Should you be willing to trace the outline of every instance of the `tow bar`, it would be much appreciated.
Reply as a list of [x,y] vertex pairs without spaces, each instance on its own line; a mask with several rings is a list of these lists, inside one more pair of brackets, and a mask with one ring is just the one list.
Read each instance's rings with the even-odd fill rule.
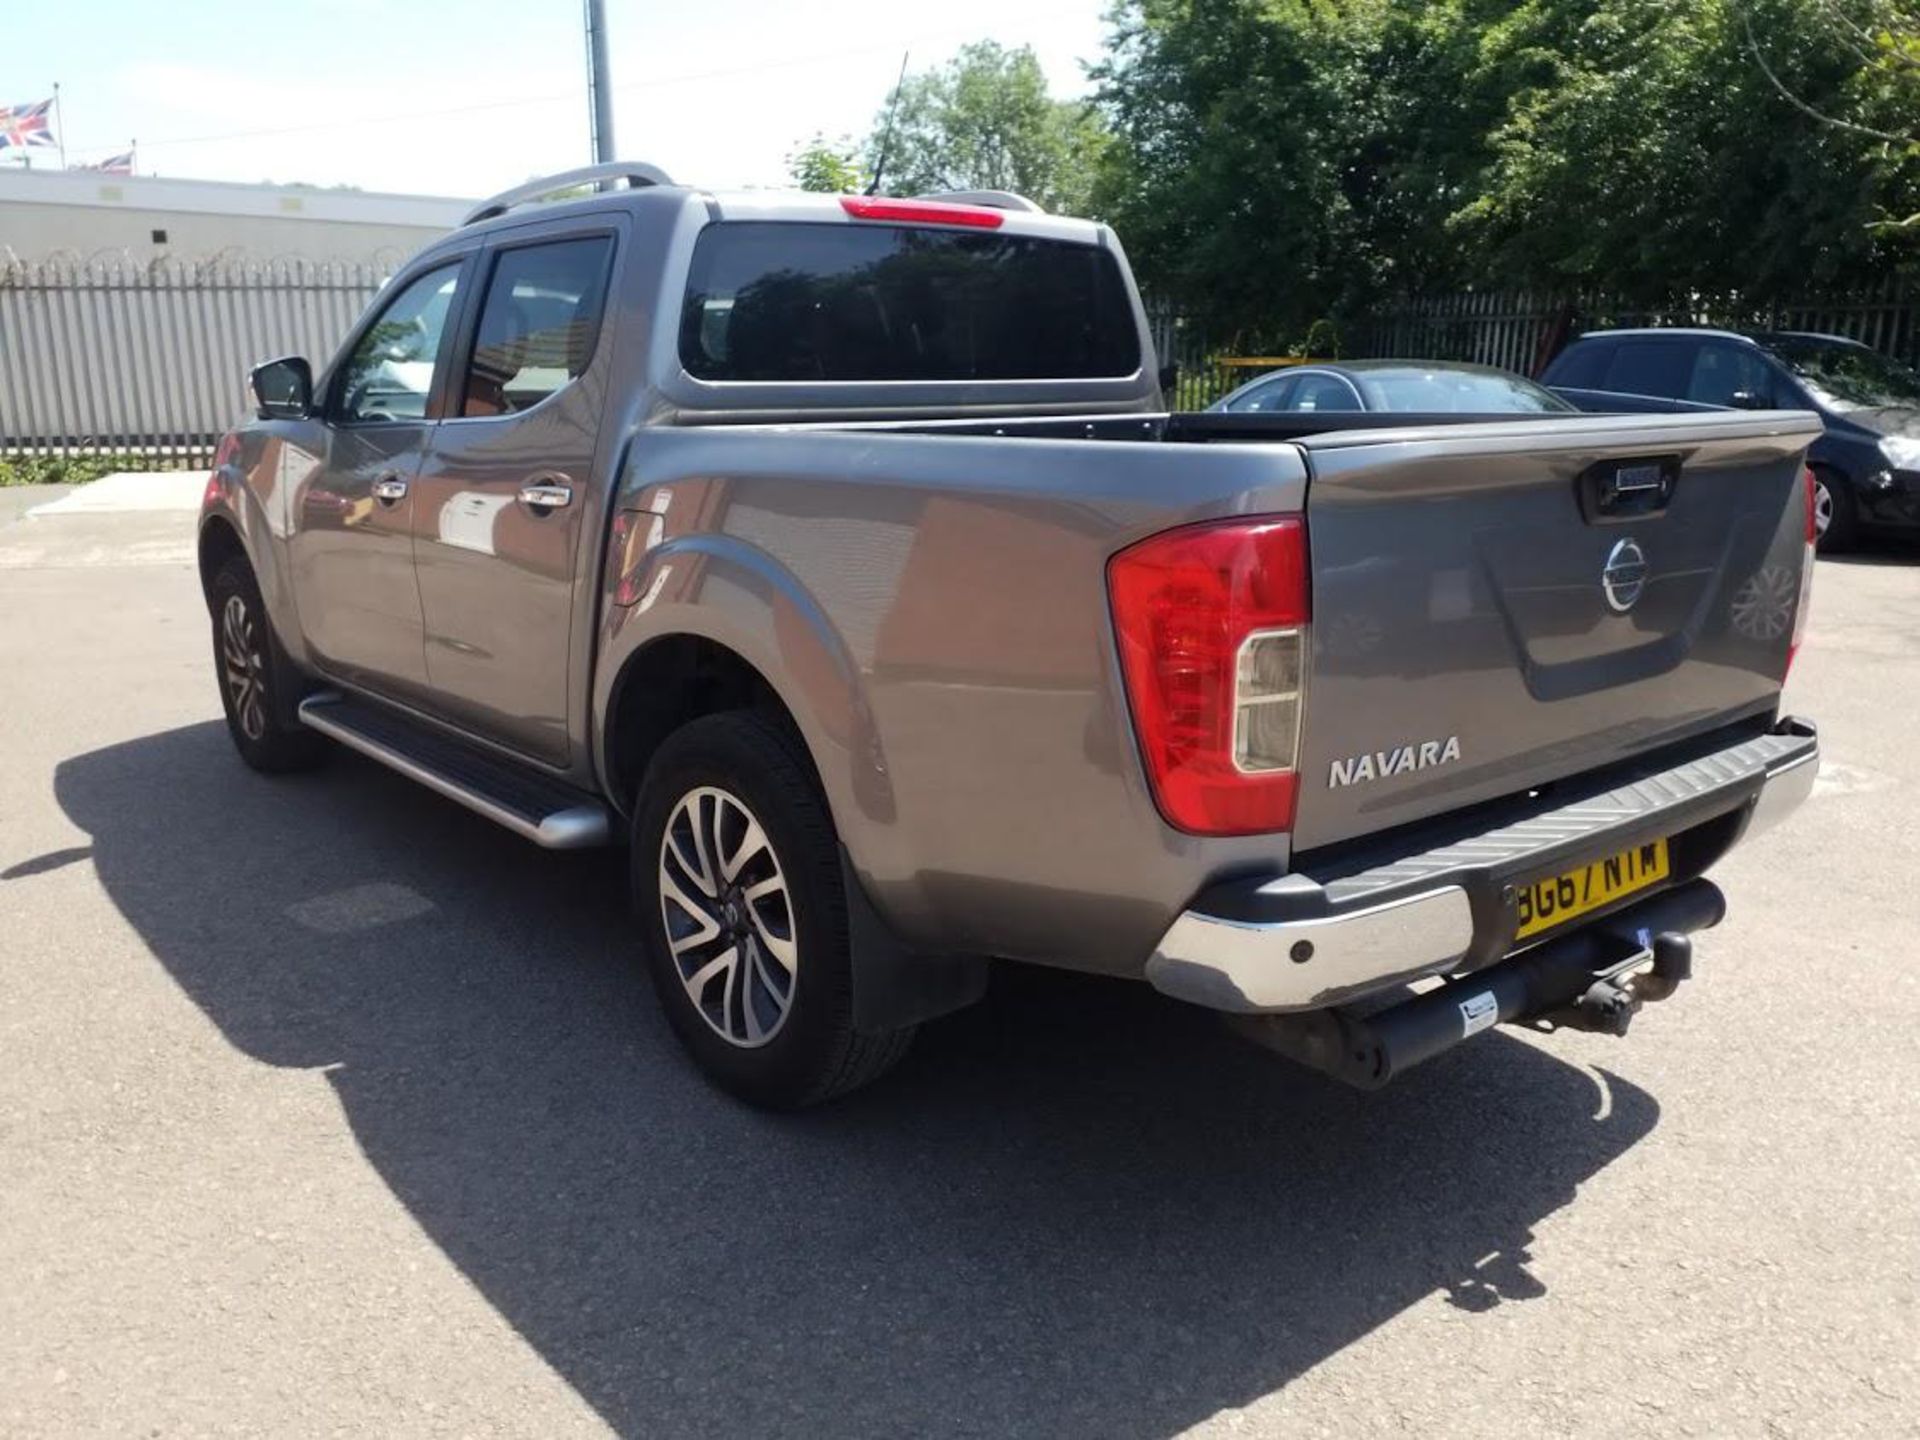
[[1691,933],[1717,925],[1726,913],[1725,896],[1711,881],[1699,878],[1578,930],[1390,1006],[1368,1012],[1351,1007],[1294,1014],[1230,1016],[1227,1022],[1248,1039],[1357,1087],[1376,1090],[1401,1073],[1500,1023],[1520,1021],[1624,1036],[1642,1004],[1667,999],[1692,972]]

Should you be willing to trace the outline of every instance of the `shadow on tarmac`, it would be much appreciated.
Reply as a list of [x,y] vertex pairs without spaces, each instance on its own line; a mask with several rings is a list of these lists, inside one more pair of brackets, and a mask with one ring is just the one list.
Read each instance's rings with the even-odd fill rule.
[[1273,1392],[1410,1305],[1438,1292],[1472,1312],[1544,1293],[1526,1266],[1532,1227],[1658,1122],[1654,1098],[1614,1078],[1607,1104],[1592,1075],[1498,1032],[1433,1062],[1401,1087],[1367,1098],[1231,1040],[1211,1017],[1135,986],[1025,970],[999,974],[985,1004],[929,1027],[903,1067],[868,1092],[797,1119],[753,1113],[709,1089],[682,1058],[647,989],[625,926],[624,855],[545,853],[346,753],[320,775],[272,781],[244,770],[215,722],[98,750],[58,767],[58,801],[92,839],[97,874],[159,960],[236,1048],[274,1066],[325,1067],[367,1158],[427,1233],[541,1356],[622,1434],[916,1433],[1164,1436]]

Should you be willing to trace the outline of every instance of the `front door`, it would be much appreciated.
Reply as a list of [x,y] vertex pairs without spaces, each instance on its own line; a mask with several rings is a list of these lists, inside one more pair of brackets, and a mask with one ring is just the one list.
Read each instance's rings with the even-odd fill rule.
[[429,269],[403,285],[361,331],[322,394],[325,457],[292,497],[290,556],[301,625],[319,666],[342,680],[413,699],[426,682],[420,597],[414,576],[412,489],[436,424],[429,406],[451,336],[448,327],[464,262],[457,260]]
[[481,268],[487,276],[470,342],[463,342],[443,421],[413,488],[414,553],[424,621],[426,666],[434,708],[462,727],[557,767],[569,761],[568,708],[574,586],[583,534],[596,510],[592,489],[611,347],[602,322],[617,231],[557,232],[549,227],[497,243]]

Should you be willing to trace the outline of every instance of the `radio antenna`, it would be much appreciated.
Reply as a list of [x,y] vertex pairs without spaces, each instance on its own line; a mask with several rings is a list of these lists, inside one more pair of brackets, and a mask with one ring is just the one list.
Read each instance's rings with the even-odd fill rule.
[[874,173],[869,185],[864,193],[869,196],[877,194],[883,179],[894,127],[894,122],[910,56],[910,50],[904,52],[898,78],[889,103],[881,140],[876,157]]

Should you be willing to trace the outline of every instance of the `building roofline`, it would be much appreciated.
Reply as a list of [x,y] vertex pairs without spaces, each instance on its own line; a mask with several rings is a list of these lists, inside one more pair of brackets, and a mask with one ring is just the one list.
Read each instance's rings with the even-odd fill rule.
[[38,171],[8,168],[0,171],[0,204],[43,205],[320,220],[452,229],[473,202],[465,198],[315,187],[145,176],[113,176],[102,172],[69,170]]

